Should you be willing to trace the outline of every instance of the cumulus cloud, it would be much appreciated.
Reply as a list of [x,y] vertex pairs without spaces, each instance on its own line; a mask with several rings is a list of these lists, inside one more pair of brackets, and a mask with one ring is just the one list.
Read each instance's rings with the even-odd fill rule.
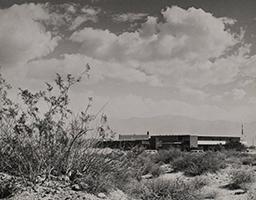
[[[164,11],[162,13],[165,19],[166,19],[166,23],[159,25],[160,33],[170,33],[167,35],[172,35],[176,40],[179,39],[182,45],[178,45],[177,49],[172,50],[172,55],[176,56],[182,55],[182,57],[187,58],[207,59],[213,57],[217,57],[223,54],[225,50],[229,47],[233,46],[237,41],[232,34],[225,29],[225,21],[220,18],[216,18],[211,14],[206,12],[201,9],[190,8],[187,10],[177,7],[171,7],[173,8],[168,8]],[[185,40],[185,43],[181,42]]]
[[119,14],[113,15],[113,20],[116,22],[128,22],[132,23],[132,22],[140,20],[145,18],[148,14],[144,13],[122,13],[124,14]]
[[81,5],[74,3],[69,2],[69,3],[58,4],[54,4],[50,3],[42,4],[44,8],[48,13],[49,17],[48,18],[44,23],[51,32],[56,35],[61,35],[64,37],[66,36],[66,32],[71,32],[75,30],[84,25],[84,23],[88,22],[92,22],[96,23],[98,20],[98,16],[101,11],[101,9],[96,7],[92,7],[87,5],[81,7]]
[[[128,13],[114,16],[114,20],[121,22],[127,21],[131,22],[145,18],[139,29],[133,32],[124,32],[118,35],[110,31],[83,26],[86,21],[97,22],[101,10],[89,7],[81,8],[74,4],[59,5],[56,9],[53,5],[25,4],[0,10],[0,45],[5,47],[0,50],[0,64],[4,66],[12,66],[22,64],[28,80],[52,80],[56,72],[64,74],[69,73],[77,75],[83,71],[87,62],[92,66],[89,82],[93,84],[107,80],[119,82],[137,83],[138,87],[142,85],[145,87],[158,86],[153,89],[177,94],[177,96],[170,94],[165,94],[168,98],[159,100],[133,95],[118,97],[111,100],[110,110],[112,114],[121,117],[163,115],[167,114],[184,115],[197,118],[214,119],[226,119],[234,116],[236,112],[245,112],[244,116],[251,112],[250,108],[243,105],[231,112],[214,105],[208,105],[207,100],[220,104],[230,97],[237,101],[249,97],[245,88],[252,83],[252,78],[256,75],[255,64],[255,56],[249,56],[250,46],[243,43],[243,34],[232,34],[228,28],[237,21],[227,18],[218,18],[203,10],[194,8],[184,9],[175,6],[161,11],[162,17],[158,18],[141,13]],[[58,39],[55,35],[62,34],[63,29],[63,37],[68,40],[62,40],[64,45],[70,44],[68,53],[60,55],[54,54],[46,58],[41,58],[52,52],[58,44]],[[220,92],[216,92],[218,86],[227,89]],[[71,37],[65,38],[68,34],[72,32]],[[12,75],[17,74],[12,68]],[[60,46],[58,51],[63,52]],[[52,25],[54,31],[50,31]],[[196,101],[198,105],[192,105]]]
[[9,8],[0,10],[0,44],[1,48],[0,53],[0,63],[3,67],[8,66],[12,66],[24,63],[32,59],[39,58],[48,54],[53,51],[56,46],[58,41],[58,37],[53,37],[51,33],[45,30],[45,28],[40,24],[39,20],[47,20],[49,16],[47,12],[44,9],[42,5],[38,4],[24,4],[22,5],[15,5]]
[[77,75],[84,71],[86,63],[89,63],[91,66],[90,74],[90,78],[89,82],[94,83],[103,80],[107,78],[119,80],[123,80],[128,82],[147,83],[153,86],[161,86],[161,83],[157,76],[152,75],[148,75],[144,73],[129,66],[128,64],[124,65],[114,62],[105,62],[82,55],[78,54],[66,54],[60,59],[55,58],[51,59],[38,60],[28,63],[27,68],[28,73],[27,74],[28,78],[33,79],[39,79],[44,80],[46,79],[51,80],[55,75],[55,73],[67,74],[69,73]]
[[[101,59],[120,59],[153,60],[160,60],[164,59],[168,60],[172,58],[179,58],[191,61],[192,60],[205,60],[214,57],[219,57],[230,47],[234,46],[238,41],[229,31],[225,30],[225,20],[213,16],[200,9],[190,8],[187,10],[174,6],[176,7],[168,8],[162,12],[165,22],[158,23],[155,17],[149,17],[146,23],[142,24],[142,28],[136,32],[130,33],[124,33],[118,36],[108,31],[86,28],[80,31],[76,32],[71,36],[71,40],[80,42],[84,45],[88,45],[88,41],[90,38],[90,45],[95,46],[100,50],[102,46],[104,50],[93,52],[94,56]],[[113,53],[115,49],[119,49],[119,54]]]
[[[236,21],[228,18],[217,18],[201,9],[191,8],[187,10],[175,6],[162,11],[164,21],[160,22],[158,18],[149,16],[146,22],[142,24],[140,29],[134,32],[125,32],[119,35],[114,34],[107,30],[94,29],[87,27],[79,31],[74,32],[70,38],[73,41],[81,44],[80,53],[93,58],[103,61],[114,61],[122,63],[134,62],[145,72],[155,74],[161,75],[163,79],[167,79],[168,84],[170,79],[181,81],[184,83],[202,87],[209,84],[223,84],[232,82],[237,75],[239,71],[240,64],[244,59],[245,52],[237,55],[225,55],[229,50],[240,42],[242,37],[231,33],[226,27],[226,24],[231,25]],[[243,52],[242,48],[237,51]]]

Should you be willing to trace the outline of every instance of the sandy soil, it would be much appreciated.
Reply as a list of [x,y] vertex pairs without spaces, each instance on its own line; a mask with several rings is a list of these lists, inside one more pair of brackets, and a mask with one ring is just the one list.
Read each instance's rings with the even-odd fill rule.
[[[206,186],[202,189],[202,193],[204,197],[205,195],[205,200],[211,199],[218,200],[248,200],[248,195],[249,191],[245,191],[241,189],[232,190],[227,188],[227,186],[230,182],[230,177],[229,172],[233,168],[229,167],[227,168],[219,171],[218,173],[214,174],[208,174],[204,175],[208,182],[207,186]],[[172,173],[166,174],[162,176],[163,178],[171,180],[175,180],[176,178],[191,179],[193,178],[186,177],[180,172],[177,173]],[[256,184],[252,184],[254,185],[251,185],[251,188],[256,188]]]

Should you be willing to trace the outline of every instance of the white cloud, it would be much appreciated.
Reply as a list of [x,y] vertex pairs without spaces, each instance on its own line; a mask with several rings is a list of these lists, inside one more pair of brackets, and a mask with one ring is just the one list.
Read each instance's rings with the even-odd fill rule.
[[246,92],[242,89],[238,89],[236,88],[232,90],[232,93],[235,100],[240,100],[244,98],[246,94]]
[[211,97],[211,100],[214,102],[221,102],[222,100],[222,96],[220,95],[215,95]]
[[236,20],[231,18],[225,17],[220,18],[222,19],[225,24],[233,25],[238,21]]
[[101,10],[99,9],[97,9],[89,7],[85,7],[81,9],[82,14],[76,17],[75,18],[72,23],[70,27],[69,28],[70,30],[74,30],[78,28],[80,26],[85,22],[87,21],[91,21],[95,23],[98,21],[98,14],[99,14]]
[[148,20],[144,23],[143,23],[139,32],[140,32],[140,36],[144,38],[150,37],[151,36],[155,34],[157,34],[157,19],[156,17],[148,16],[147,19]]
[[[177,48],[172,50],[172,56],[178,56],[186,58],[207,59],[213,57],[217,57],[223,54],[225,50],[229,47],[233,46],[237,41],[232,34],[225,29],[225,25],[224,21],[220,18],[216,18],[211,14],[206,12],[201,9],[190,8],[187,10],[182,9],[178,7],[172,7],[162,12],[167,22],[159,26],[160,32],[165,36],[166,34],[174,36],[176,40],[179,39],[181,43]],[[182,42],[184,39],[186,42]]]
[[0,63],[3,67],[16,65],[20,64],[25,63],[30,60],[35,58],[39,58],[48,54],[53,51],[57,45],[58,37],[52,37],[51,33],[46,31],[39,21],[48,19],[48,13],[44,10],[42,5],[38,4],[24,4],[22,5],[15,5],[9,8],[0,10],[0,44],[1,48],[0,53]]
[[129,22],[131,23],[135,21],[140,20],[146,17],[149,14],[143,13],[122,13],[124,14],[119,14],[113,15],[113,20],[117,22]]
[[86,21],[88,21],[87,17],[85,16],[77,16],[74,20],[70,27],[70,30],[74,30],[80,26],[80,25]]
[[243,75],[247,76],[248,78],[251,77],[256,77],[256,70],[255,66],[256,62],[256,55],[251,56],[253,57],[248,58],[244,64],[243,69]]
[[188,97],[194,100],[197,100],[197,102],[204,101],[209,95],[204,92],[201,90],[194,89],[189,87],[184,86],[180,86],[180,93],[186,98]]
[[256,103],[256,97],[252,97],[249,99],[249,103],[255,105]]
[[82,26],[86,22],[90,21],[96,23],[98,20],[98,15],[101,11],[101,9],[99,8],[87,6],[81,7],[81,5],[74,3],[69,3],[57,4],[45,3],[47,4],[42,4],[49,14],[49,18],[46,20],[47,28],[51,29],[52,33],[65,36],[65,32],[68,31],[68,32],[73,31],[77,29]]

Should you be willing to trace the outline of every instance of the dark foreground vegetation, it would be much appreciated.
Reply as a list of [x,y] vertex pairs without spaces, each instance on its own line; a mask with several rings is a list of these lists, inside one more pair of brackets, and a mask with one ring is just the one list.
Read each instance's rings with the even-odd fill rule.
[[[20,104],[16,103],[7,97],[10,87],[0,74],[0,159],[0,173],[7,175],[12,178],[0,179],[0,199],[13,196],[22,187],[29,187],[33,188],[37,185],[43,185],[52,180],[64,183],[73,190],[97,194],[101,192],[106,194],[113,190],[121,190],[132,198],[146,200],[190,200],[203,198],[200,191],[208,183],[198,175],[209,173],[215,173],[231,164],[236,164],[252,166],[256,164],[256,157],[235,151],[203,152],[199,153],[183,152],[177,149],[161,150],[156,153],[150,153],[138,147],[128,151],[95,148],[100,141],[107,137],[112,137],[113,133],[107,124],[107,117],[103,114],[91,114],[92,98],[89,98],[88,103],[79,115],[74,115],[69,108],[69,98],[68,94],[71,88],[81,81],[81,77],[77,78],[70,75],[64,78],[58,74],[54,83],[47,83],[45,90],[34,92],[24,89],[19,89]],[[233,186],[244,187],[239,181],[241,176],[244,177],[243,182],[252,182],[254,178],[251,171],[234,171],[232,174]],[[187,176],[195,176],[195,178],[188,181],[179,179],[167,180],[160,177],[162,173],[182,172]],[[96,127],[95,121],[99,122]]]

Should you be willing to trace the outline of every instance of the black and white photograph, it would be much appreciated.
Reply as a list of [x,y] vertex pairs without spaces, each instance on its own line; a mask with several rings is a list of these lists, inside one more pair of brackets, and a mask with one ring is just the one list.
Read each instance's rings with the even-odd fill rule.
[[256,0],[0,0],[0,199],[9,200],[256,200]]

